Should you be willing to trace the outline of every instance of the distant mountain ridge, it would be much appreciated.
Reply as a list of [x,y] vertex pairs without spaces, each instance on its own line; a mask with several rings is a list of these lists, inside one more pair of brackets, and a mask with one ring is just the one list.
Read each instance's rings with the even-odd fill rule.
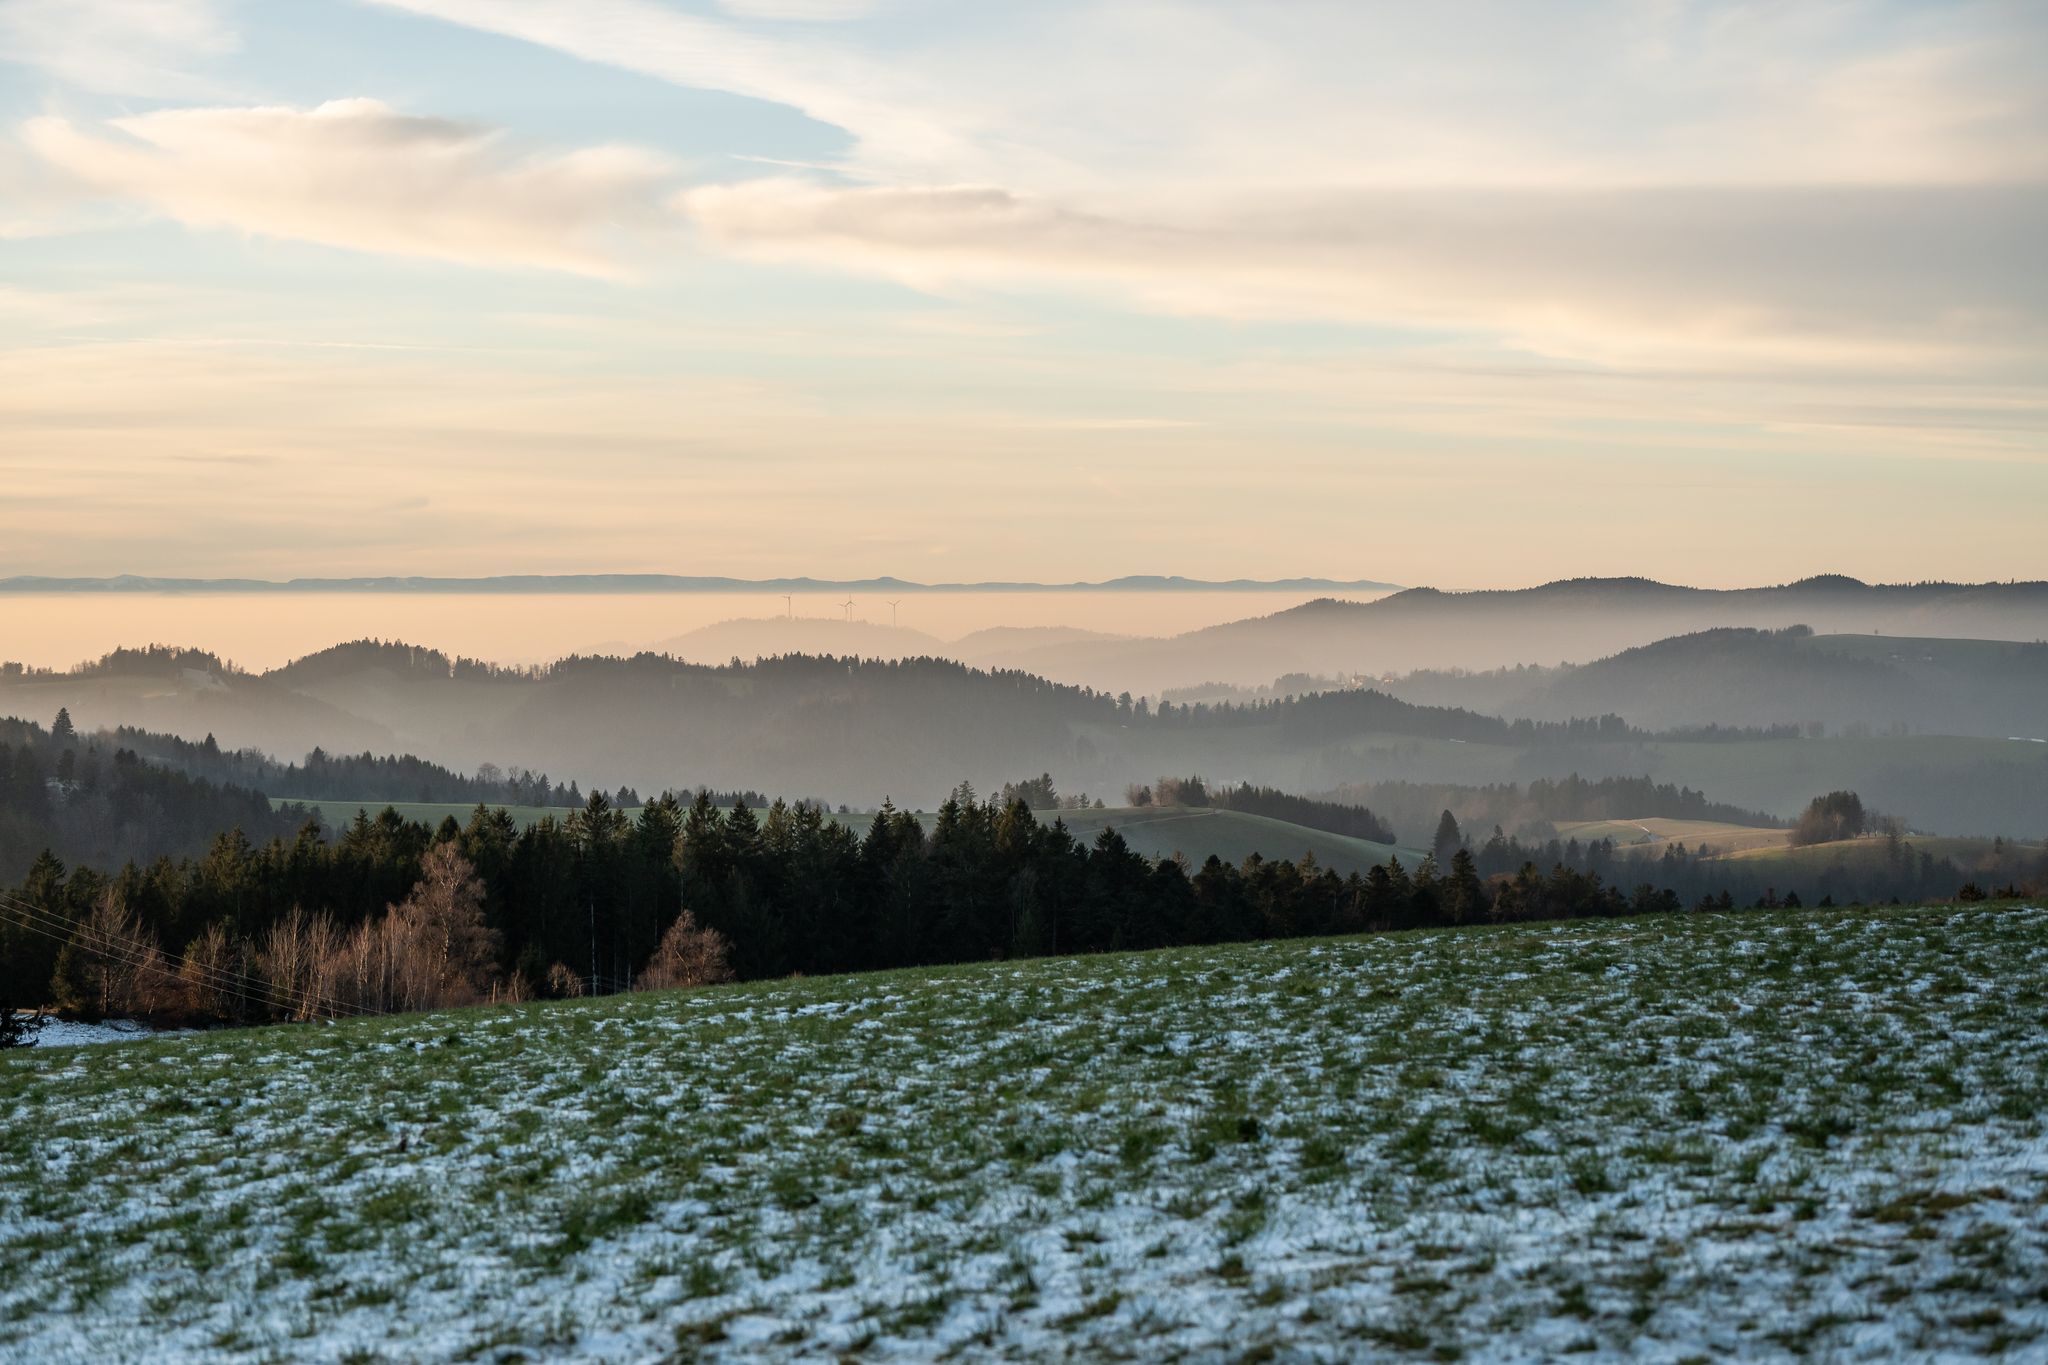
[[1723,627],[1772,629],[1804,624],[1819,633],[2026,641],[2048,640],[2048,582],[1868,584],[1837,574],[1779,585],[1734,589],[1690,588],[1639,578],[1571,579],[1520,589],[1455,592],[1414,587],[1364,603],[1321,598],[1266,616],[1215,625],[1172,637],[1054,645],[1017,654],[1006,662],[1056,680],[1140,693],[1206,682],[1259,687],[1284,674],[1392,676],[1419,670],[1478,669],[1588,661],[1670,637]]
[[52,577],[28,575],[0,578],[0,594],[161,592],[250,593],[290,592],[443,593],[656,593],[872,591],[967,593],[1097,592],[1394,591],[1401,585],[1377,581],[1316,578],[1202,580],[1173,575],[1132,575],[1102,581],[1054,583],[1015,581],[924,583],[888,576],[848,579],[824,579],[804,576],[755,579],[657,574],[573,574],[466,577],[386,576],[339,578],[309,577],[281,581],[245,578],[187,578],[120,575],[105,577]]

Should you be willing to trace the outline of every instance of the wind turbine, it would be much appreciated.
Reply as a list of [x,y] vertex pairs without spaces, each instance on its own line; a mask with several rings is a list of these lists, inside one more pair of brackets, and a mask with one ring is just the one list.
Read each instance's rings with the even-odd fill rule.
[[892,629],[896,627],[897,623],[897,609],[900,599],[898,600],[890,600],[887,604],[891,606],[892,612]]
[[793,619],[793,594],[781,594],[784,596],[786,605],[786,618]]
[[849,598],[846,602],[842,604],[845,615],[845,620],[850,624],[850,614],[851,608],[855,603],[854,599]]

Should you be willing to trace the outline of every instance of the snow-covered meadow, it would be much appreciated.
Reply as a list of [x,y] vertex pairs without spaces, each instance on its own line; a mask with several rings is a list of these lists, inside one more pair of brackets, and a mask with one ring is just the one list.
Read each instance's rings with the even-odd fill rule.
[[681,1356],[1353,1358],[1367,1352],[1444,1359],[1956,1356],[2048,1348],[2048,914],[2034,908],[1771,912],[1437,932],[943,969],[5,1054],[0,1069],[0,1358],[43,1361],[664,1359]]

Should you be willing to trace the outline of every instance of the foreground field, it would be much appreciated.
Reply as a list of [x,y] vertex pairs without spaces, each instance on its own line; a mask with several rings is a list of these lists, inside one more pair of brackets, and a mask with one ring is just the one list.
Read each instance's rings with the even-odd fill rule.
[[954,968],[12,1054],[0,1062],[0,1357],[40,1361],[767,1357],[842,1351],[873,1358],[1253,1355],[1469,1357],[1978,1354],[2048,1342],[2048,912],[1985,908],[1850,913],[1776,912],[1425,933]]

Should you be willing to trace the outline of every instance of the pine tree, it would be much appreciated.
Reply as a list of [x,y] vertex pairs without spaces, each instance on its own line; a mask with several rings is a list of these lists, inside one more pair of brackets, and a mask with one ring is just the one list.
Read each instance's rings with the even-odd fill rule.
[[1455,855],[1464,845],[1462,831],[1452,812],[1446,809],[1442,813],[1432,841],[1431,850],[1439,867],[1450,865]]
[[75,743],[76,735],[75,726],[67,708],[60,707],[51,727],[51,738],[56,745],[67,748]]
[[1478,875],[1475,861],[1470,851],[1461,847],[1451,857],[1450,871],[1441,892],[1444,913],[1453,925],[1473,922],[1481,917],[1486,907],[1484,885]]

